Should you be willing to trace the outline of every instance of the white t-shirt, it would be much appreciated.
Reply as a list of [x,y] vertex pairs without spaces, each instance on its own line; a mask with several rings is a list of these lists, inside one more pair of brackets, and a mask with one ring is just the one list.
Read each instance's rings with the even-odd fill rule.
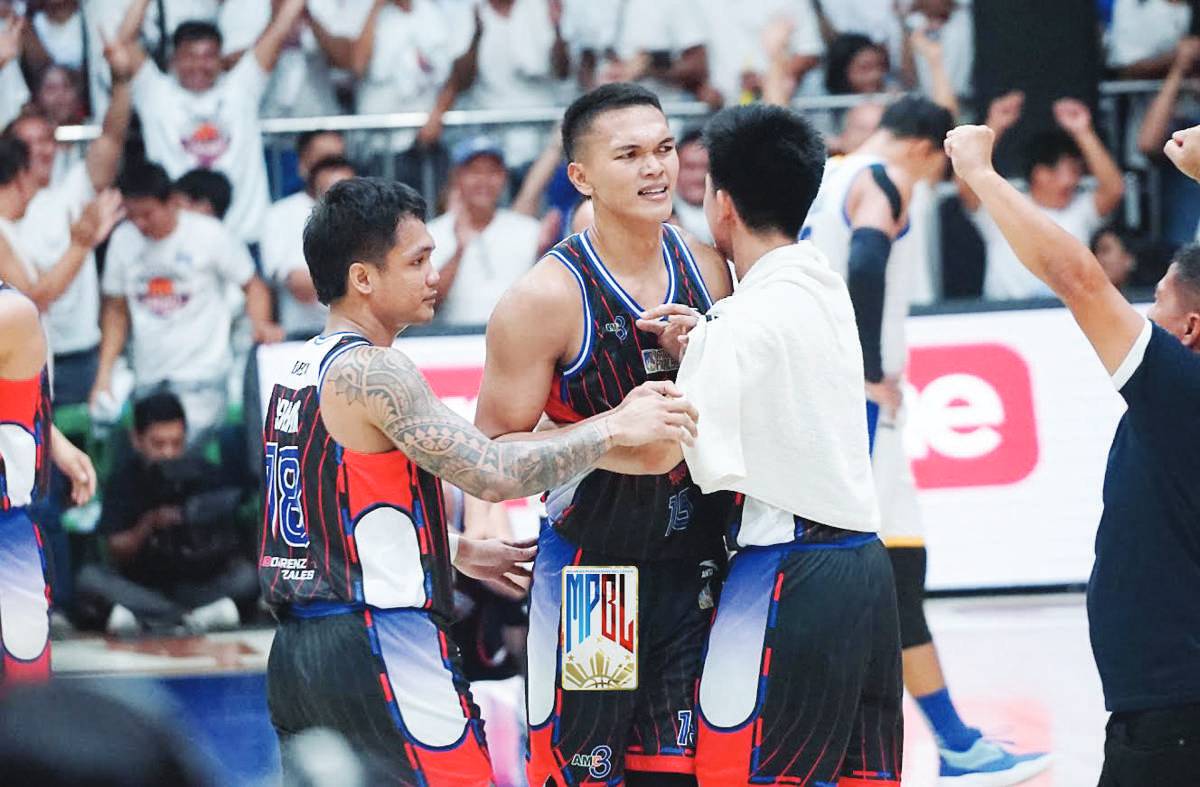
[[[676,58],[687,49],[709,44],[709,37],[703,17],[689,0],[627,0],[620,18],[615,49],[620,58],[629,59],[641,52],[669,52],[672,58]],[[676,86],[653,79],[644,79],[643,83],[658,94],[663,102],[691,101],[696,97]]]
[[132,82],[133,103],[141,118],[147,157],[163,166],[173,179],[194,168],[210,168],[226,174],[233,187],[232,200],[225,222],[236,236],[247,242],[257,241],[269,202],[266,168],[258,116],[259,104],[269,76],[261,67],[252,52],[248,52],[213,88],[203,93],[193,93],[182,88],[174,77],[163,75],[149,59],[144,63]]
[[[486,323],[502,294],[536,262],[540,225],[535,219],[501,208],[491,222],[473,241],[462,256],[452,288],[439,310],[437,320],[447,324],[482,325]],[[436,244],[432,257],[433,266],[440,270],[448,263],[457,249],[454,227],[455,215],[448,212],[430,222],[428,229]]]
[[[85,205],[96,195],[85,163],[81,161],[71,166],[64,177],[38,192],[30,203],[20,224],[20,231],[29,262],[43,272],[54,267],[70,247],[70,225],[81,216]],[[100,341],[99,314],[100,299],[97,267],[94,255],[89,253],[77,275],[60,297],[52,303],[44,318],[53,353],[60,354],[82,351],[96,347]]]
[[1143,60],[1170,52],[1187,33],[1191,19],[1191,10],[1188,2],[1174,3],[1165,0],[1115,0],[1112,21],[1108,39],[1108,65],[1113,68],[1121,68]]
[[782,16],[790,18],[794,26],[789,46],[791,54],[820,56],[824,51],[817,18],[810,0],[764,0],[754,3],[730,3],[725,0],[703,0],[700,6],[710,33],[708,53],[711,84],[723,95],[727,105],[740,104],[742,75],[746,72],[765,73],[768,65],[762,42],[762,36],[770,21]]
[[[983,295],[987,298],[996,300],[1044,297],[1054,297],[1053,292],[1022,265],[995,222],[987,211],[981,208],[971,214],[984,240],[986,249],[986,265]],[[1101,226],[1103,219],[1096,210],[1094,191],[1080,191],[1067,206],[1060,210],[1038,206],[1043,213],[1078,240],[1085,244],[1089,243],[1092,234]]]
[[[974,56],[974,40],[973,23],[970,10],[959,5],[951,14],[949,18],[936,32],[937,39],[942,47],[942,62],[956,96],[970,95],[972,91],[972,75]],[[933,85],[932,72],[926,59],[914,54],[920,91],[928,97],[933,96]],[[912,29],[925,29],[928,23],[921,14],[916,14]]]
[[[358,88],[357,109],[360,114],[430,111],[434,106],[438,93],[448,77],[454,60],[457,56],[445,13],[440,6],[430,0],[413,0],[412,10],[406,13],[390,2],[381,8],[376,21],[375,40],[370,61]],[[395,141],[397,145],[410,144],[415,135],[414,130],[405,135],[406,139]]]
[[[87,62],[93,117],[99,119],[106,111],[111,97],[111,73],[102,55],[105,40],[113,40],[133,0],[84,0],[86,34],[90,56]],[[196,20],[216,22],[219,0],[165,0],[164,7],[166,18],[164,28],[169,39],[178,25],[185,21]],[[158,3],[152,1],[148,6],[141,32],[142,41],[148,52],[154,51],[159,41]]]
[[22,108],[30,99],[30,93],[21,70],[18,58],[14,58],[0,69],[0,128],[4,127],[19,115]]
[[[342,114],[337,100],[335,84],[337,75],[346,73],[333,68],[309,26],[303,25],[298,41],[286,44],[273,71],[263,99],[260,115],[264,117],[310,117]],[[259,0],[223,0],[218,21],[223,35],[223,55],[252,49],[270,22],[270,5]],[[372,6],[372,0],[310,0],[307,6],[309,14],[333,36],[356,39]]]
[[[550,107],[556,104],[560,81],[555,78],[551,64],[551,54],[555,38],[547,0],[516,0],[508,16],[499,15],[490,4],[485,2],[479,6],[483,29],[478,51],[478,74],[472,87],[464,96],[464,107],[479,109]],[[516,128],[504,131],[502,135],[507,163],[511,167],[528,162],[537,156],[543,144],[544,131],[536,128]]]
[[55,64],[77,69],[83,65],[84,43],[84,29],[81,14],[77,12],[61,24],[55,23],[44,13],[37,13],[33,19],[33,27],[44,48]]
[[262,263],[265,276],[274,284],[278,299],[280,322],[286,333],[312,331],[317,334],[323,329],[329,309],[318,302],[302,303],[296,300],[286,286],[286,278],[293,270],[307,270],[307,265],[303,250],[303,229],[316,200],[302,190],[274,203],[267,212],[261,245]]
[[102,283],[104,295],[125,297],[131,317],[132,370],[139,387],[162,381],[205,383],[224,379],[230,363],[230,332],[232,320],[225,293],[230,285],[243,286],[253,277],[254,265],[244,244],[214,218],[180,210],[176,230],[160,241],[147,240],[130,222],[117,227],[110,240]]

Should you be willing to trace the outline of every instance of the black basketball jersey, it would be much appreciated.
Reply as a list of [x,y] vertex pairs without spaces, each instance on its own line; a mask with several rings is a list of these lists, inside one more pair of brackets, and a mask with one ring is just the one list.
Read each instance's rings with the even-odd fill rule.
[[[719,540],[722,523],[693,482],[684,463],[663,476],[628,476],[595,469],[575,484],[551,492],[546,501],[551,520],[571,542],[592,552],[639,561],[710,556]],[[548,253],[569,270],[580,286],[585,324],[584,339],[576,359],[558,369],[545,410],[553,420],[562,423],[576,422],[616,407],[632,389],[649,380],[674,380],[679,364],[658,346],[657,337],[635,327],[642,309],[605,267],[586,232],[566,238]],[[663,224],[662,257],[669,278],[665,302],[684,304],[705,312],[712,304],[700,271],[684,240],[674,226]]]
[[452,616],[452,578],[440,480],[412,463],[399,449],[367,455],[342,447],[326,431],[320,409],[320,388],[331,362],[347,350],[368,344],[366,339],[352,332],[316,337],[307,343],[288,371],[273,387],[264,425],[265,500],[259,575],[265,598],[272,605],[305,605],[317,602],[386,608],[417,608]]

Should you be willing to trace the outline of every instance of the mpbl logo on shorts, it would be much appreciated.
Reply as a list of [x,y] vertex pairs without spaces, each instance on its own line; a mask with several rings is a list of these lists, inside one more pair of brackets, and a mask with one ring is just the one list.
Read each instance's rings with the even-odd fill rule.
[[561,685],[564,690],[588,691],[599,690],[634,690],[638,685],[637,652],[638,573],[635,567],[572,567],[564,568],[562,574],[562,644]]

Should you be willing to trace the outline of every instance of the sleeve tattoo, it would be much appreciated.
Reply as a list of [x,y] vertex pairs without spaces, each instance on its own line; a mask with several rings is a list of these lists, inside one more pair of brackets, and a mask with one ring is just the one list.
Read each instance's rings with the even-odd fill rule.
[[593,466],[610,447],[606,429],[593,422],[537,441],[494,442],[440,401],[416,366],[407,356],[390,348],[366,347],[349,351],[335,361],[327,380],[334,394],[348,404],[364,408],[370,421],[387,435],[413,462],[471,495],[492,502],[529,496],[560,485]]

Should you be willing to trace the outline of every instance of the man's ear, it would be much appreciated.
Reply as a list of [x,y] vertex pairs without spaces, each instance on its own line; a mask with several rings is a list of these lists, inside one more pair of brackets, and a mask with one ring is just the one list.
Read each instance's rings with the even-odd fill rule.
[[568,177],[579,193],[587,197],[593,196],[594,190],[588,179],[586,171],[578,162],[573,161],[568,164],[567,173]]
[[347,291],[352,289],[365,296],[371,294],[374,288],[374,284],[372,280],[371,265],[360,261],[355,261],[350,266],[348,272]]
[[1181,338],[1182,343],[1187,347],[1195,351],[1200,351],[1200,312],[1193,311],[1186,316],[1185,330]]

